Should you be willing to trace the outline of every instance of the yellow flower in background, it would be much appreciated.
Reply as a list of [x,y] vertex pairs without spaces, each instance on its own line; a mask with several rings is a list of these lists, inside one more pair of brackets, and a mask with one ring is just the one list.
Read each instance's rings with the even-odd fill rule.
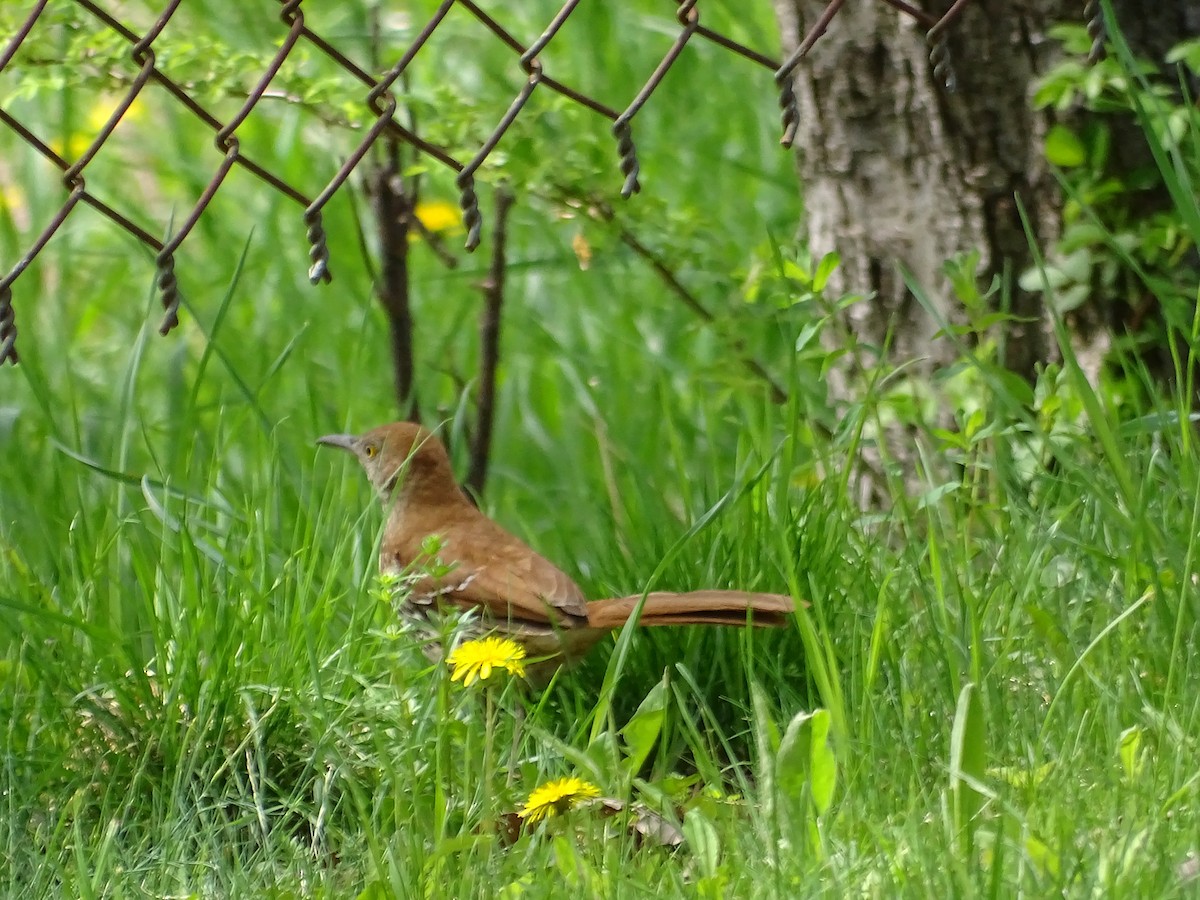
[[417,218],[425,229],[432,233],[445,232],[453,229],[461,230],[462,220],[459,208],[454,204],[444,201],[419,202],[414,211]]
[[77,132],[70,135],[65,141],[60,138],[54,138],[46,142],[51,150],[61,158],[72,164],[87,150],[91,143],[92,138]]
[[497,670],[502,669],[513,675],[524,677],[525,672],[523,661],[526,655],[524,648],[507,638],[488,637],[463,643],[453,650],[447,660],[452,669],[452,681],[462,680],[465,687],[477,681],[485,681]]
[[[119,102],[117,98],[110,97],[101,100],[92,105],[87,114],[81,130],[74,131],[65,138],[57,137],[48,141],[48,145],[56,154],[70,162],[78,160],[88,148],[116,108]],[[144,120],[146,112],[146,105],[140,97],[135,99],[123,115],[121,121],[117,126],[118,130],[128,123]]]
[[600,792],[595,785],[575,777],[568,777],[545,783],[534,789],[519,814],[525,820],[532,823],[563,813],[582,802],[599,796]]
[[0,182],[0,213],[6,213],[11,215],[23,212],[26,208],[26,194],[19,185]]
[[[118,104],[117,98],[108,98],[107,102],[99,102],[92,106],[87,118],[87,127],[91,132],[96,133],[105,125],[109,117],[114,111]],[[138,96],[131,104],[122,117],[121,123],[142,121],[146,116],[146,105],[142,98]]]

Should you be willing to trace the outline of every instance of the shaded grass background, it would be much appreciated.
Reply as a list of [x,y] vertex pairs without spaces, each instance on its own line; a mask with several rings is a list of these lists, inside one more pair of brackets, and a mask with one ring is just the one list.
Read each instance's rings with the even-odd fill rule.
[[[359,254],[355,204],[342,196],[328,212],[336,282],[309,288],[298,212],[235,172],[178,264],[190,308],[176,335],[157,339],[152,263],[101,222],[76,216],[17,285],[23,366],[4,373],[0,405],[0,665],[4,735],[0,841],[13,895],[458,895],[667,892],[733,896],[1046,892],[1163,895],[1183,891],[1175,870],[1196,847],[1195,549],[1200,498],[1188,405],[1178,397],[1122,417],[1078,380],[1072,361],[1042,386],[1062,395],[1067,412],[1027,419],[983,362],[977,398],[995,428],[961,450],[962,477],[913,500],[896,490],[894,511],[864,519],[847,497],[842,465],[889,404],[879,391],[833,420],[815,397],[821,364],[789,350],[813,314],[747,315],[739,297],[742,278],[773,240],[785,245],[800,213],[788,155],[778,150],[767,75],[701,44],[687,52],[637,126],[647,188],[630,206],[634,227],[662,245],[722,323],[704,327],[669,298],[649,271],[601,230],[524,203],[514,213],[499,417],[487,508],[598,595],[636,592],[661,565],[658,588],[724,585],[796,592],[813,603],[787,634],[689,629],[636,635],[602,739],[588,742],[608,650],[564,678],[531,713],[512,781],[481,768],[487,726],[478,704],[414,652],[373,590],[374,544],[382,516],[353,464],[311,446],[319,433],[368,427],[394,416],[384,328]],[[512,809],[539,780],[572,771],[647,800],[661,791],[688,806],[688,844],[673,854],[587,816],[506,849],[485,828],[485,808]],[[452,419],[458,410],[457,377],[472,372],[481,255],[448,273],[419,245],[413,254],[422,400]],[[665,49],[676,26],[647,3],[615,20],[611,7],[582,6],[549,69],[621,106]],[[805,798],[772,795],[773,734],[796,712],[822,706],[837,723],[838,791],[814,838],[799,822]],[[489,128],[520,81],[516,63],[457,20],[414,87],[414,104],[436,97],[450,70],[482,108],[480,119],[430,123],[449,132]],[[172,128],[130,132],[129,158],[150,160],[154,175],[104,186],[178,217],[206,182],[213,160],[190,124],[168,118]],[[548,102],[542,122],[503,144],[512,171],[556,164],[610,189],[616,182],[608,143],[596,149],[575,131],[593,126]],[[249,139],[257,151],[311,192],[345,149],[347,136],[282,103]],[[5,135],[3,246],[21,248],[62,197],[43,165]],[[965,852],[951,802],[952,726],[964,684],[977,684],[983,724],[976,843]],[[621,727],[666,671],[670,680],[662,736],[635,789],[620,775]],[[279,31],[264,11],[212,2],[187,9],[235,46],[258,48]],[[793,393],[782,407],[743,372],[720,330],[735,327]],[[65,138],[87,117],[93,94],[64,90],[41,114]],[[354,49],[369,33],[360,11],[339,7],[312,24]],[[771,46],[774,25],[764,10],[712,23],[760,47]],[[521,34],[538,34],[550,7],[532,3],[504,20]],[[582,273],[571,242],[581,229],[596,251]],[[491,725],[505,767],[511,718]],[[451,197],[447,178],[432,172],[427,191]],[[751,701],[755,683],[769,700],[764,714]],[[1188,367],[1196,333],[1181,336]],[[712,522],[678,543],[714,507]]]

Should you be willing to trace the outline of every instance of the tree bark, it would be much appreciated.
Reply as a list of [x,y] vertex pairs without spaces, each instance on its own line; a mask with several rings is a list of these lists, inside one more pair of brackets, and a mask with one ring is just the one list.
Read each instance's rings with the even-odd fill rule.
[[[950,94],[935,84],[922,27],[882,2],[846,3],[796,73],[796,88],[802,119],[797,141],[806,200],[808,237],[815,255],[837,249],[843,264],[831,286],[836,291],[874,294],[873,299],[850,308],[848,326],[865,344],[881,346],[890,323],[894,326],[893,348],[897,359],[924,358],[928,368],[953,357],[953,347],[931,341],[938,325],[920,311],[901,278],[898,264],[907,268],[948,322],[962,322],[940,270],[946,258],[978,248],[983,278],[1001,272],[1006,263],[1022,266],[1030,257],[1014,197],[1022,197],[1040,241],[1055,238],[1059,197],[1040,153],[1047,117],[1030,109],[1031,82],[1051,64],[1046,27],[1080,12],[1080,4],[1061,0],[1037,0],[1000,10],[990,4],[971,4],[951,28],[949,47],[959,89]],[[1009,341],[1009,365],[1024,374],[1051,354],[1050,333],[1036,297],[1016,296],[1013,313],[1038,319]],[[826,4],[821,0],[776,0],[786,53],[795,47]]]
[[[836,293],[871,293],[872,299],[849,307],[844,322],[861,347],[882,347],[890,331],[892,360],[920,361],[912,371],[923,376],[958,356],[951,341],[933,339],[939,327],[908,292],[899,267],[908,268],[944,321],[962,325],[966,317],[941,269],[946,258],[975,249],[981,254],[978,274],[983,284],[1007,270],[1012,276],[1011,313],[1031,322],[1010,326],[1002,360],[1013,371],[1032,378],[1038,365],[1055,358],[1058,352],[1040,295],[1021,291],[1014,278],[1033,261],[1015,197],[1025,205],[1036,240],[1044,251],[1058,235],[1062,196],[1042,155],[1043,140],[1051,122],[1050,112],[1032,109],[1031,98],[1036,80],[1058,60],[1058,47],[1046,34],[1053,23],[1082,22],[1083,4],[1077,0],[1027,0],[1011,3],[970,3],[949,30],[949,47],[958,90],[951,94],[935,83],[923,26],[879,0],[846,2],[794,74],[801,121],[796,140],[807,215],[807,239],[815,258],[836,249],[843,263],[828,286]],[[1117,0],[1117,13],[1136,49],[1159,61],[1165,49],[1193,32],[1196,0]],[[827,5],[826,0],[774,0],[786,55],[793,51]],[[843,370],[830,388],[847,396],[856,372]],[[949,0],[922,6],[935,17],[949,9]]]

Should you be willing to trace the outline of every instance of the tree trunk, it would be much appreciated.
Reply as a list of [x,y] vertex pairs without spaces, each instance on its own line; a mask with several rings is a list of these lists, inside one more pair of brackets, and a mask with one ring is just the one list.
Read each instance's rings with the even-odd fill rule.
[[[796,71],[795,86],[800,109],[797,149],[806,203],[808,241],[815,257],[836,249],[843,262],[829,286],[834,292],[871,293],[873,299],[848,308],[845,324],[861,345],[880,348],[891,331],[892,360],[921,360],[914,373],[925,375],[958,356],[949,340],[933,341],[938,326],[907,291],[899,266],[908,269],[946,322],[962,324],[966,317],[941,269],[946,258],[975,249],[981,253],[979,273],[983,285],[1007,269],[1013,277],[1012,313],[1031,322],[1010,327],[1002,362],[1029,378],[1038,364],[1055,358],[1056,349],[1040,295],[1021,292],[1014,278],[1033,261],[1014,197],[1021,197],[1038,243],[1045,250],[1058,235],[1062,196],[1043,158],[1043,140],[1051,121],[1049,112],[1031,109],[1034,82],[1058,59],[1058,47],[1046,34],[1055,22],[1082,22],[1083,4],[1077,0],[1028,0],[1016,3],[970,3],[949,30],[949,47],[958,90],[951,94],[935,84],[924,27],[879,0],[857,0],[844,5]],[[1195,0],[1117,0],[1118,14],[1135,49],[1161,61],[1164,49],[1187,35]],[[826,0],[774,0],[786,55],[793,51],[827,5]],[[830,383],[833,391],[849,391],[855,372],[844,370]],[[923,6],[936,17],[949,8],[949,0]],[[1104,347],[1094,343],[1090,356],[1094,366]]]

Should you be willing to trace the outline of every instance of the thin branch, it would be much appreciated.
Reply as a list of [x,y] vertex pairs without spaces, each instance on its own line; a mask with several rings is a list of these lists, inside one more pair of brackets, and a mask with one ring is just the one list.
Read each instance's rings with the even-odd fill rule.
[[447,269],[456,269],[458,265],[458,259],[447,247],[445,241],[439,233],[429,230],[415,212],[415,203],[414,212],[410,220],[410,226],[430,250]]
[[504,297],[508,213],[514,202],[513,194],[503,185],[494,192],[495,219],[492,245],[493,249],[488,277],[482,286],[484,303],[480,319],[480,340],[481,344],[476,426],[470,440],[470,461],[465,486],[473,497],[481,497],[486,482],[494,420],[496,377],[499,360],[501,314]]
[[[372,204],[379,241],[381,264],[375,283],[375,294],[389,321],[394,384],[400,415],[410,421],[419,422],[420,414],[415,384],[414,329],[410,301],[410,271],[408,263],[410,227],[415,220],[414,210],[417,202],[419,186],[416,182],[407,190],[404,179],[401,141],[389,134],[380,142],[379,163],[368,174],[365,185]],[[382,37],[379,20],[379,9],[375,7],[371,17],[371,53],[373,62],[378,65]]]
[[367,175],[367,188],[372,204],[378,236],[381,260],[379,276],[375,283],[375,294],[389,321],[395,390],[401,416],[411,421],[419,421],[419,410],[414,381],[414,347],[413,324],[410,304],[409,233],[412,216],[412,201],[406,191],[398,163],[398,146],[389,139],[384,149],[385,160]]
[[[617,220],[612,207],[603,202],[587,202],[586,207],[592,216],[615,226],[619,240],[650,266],[652,270],[675,296],[695,315],[708,324],[714,323],[717,319],[680,280],[675,272],[660,255],[646,245],[629,229]],[[768,386],[773,402],[781,404],[788,402],[788,394],[761,362],[748,353],[744,340],[739,337],[728,337],[729,344],[744,366]]]

